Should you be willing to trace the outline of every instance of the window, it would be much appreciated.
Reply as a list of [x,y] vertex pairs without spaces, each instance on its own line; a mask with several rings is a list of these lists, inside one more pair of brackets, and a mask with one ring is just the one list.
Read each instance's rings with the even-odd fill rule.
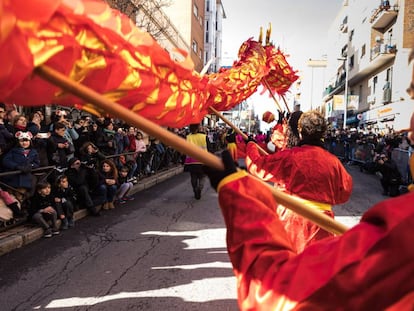
[[193,7],[193,13],[197,18],[198,16],[198,8],[196,4],[194,4]]
[[348,52],[348,46],[347,44],[341,49],[341,53],[342,57],[346,57],[346,56]]
[[354,55],[352,55],[349,60],[349,67],[351,70],[354,66]]
[[198,45],[196,41],[194,40],[193,39],[192,45],[192,49],[196,54],[198,51]]
[[377,93],[376,92],[376,90],[378,82],[378,76],[375,76],[373,79],[373,94]]
[[387,69],[386,74],[386,81],[391,81],[392,67],[391,67]]
[[363,58],[363,57],[366,53],[366,44],[364,44],[361,49],[361,58]]
[[353,29],[350,33],[349,37],[349,41],[352,41],[354,35],[354,31]]
[[209,22],[207,19],[205,26],[206,24],[205,30],[206,28],[205,35],[205,42],[208,43],[209,43]]

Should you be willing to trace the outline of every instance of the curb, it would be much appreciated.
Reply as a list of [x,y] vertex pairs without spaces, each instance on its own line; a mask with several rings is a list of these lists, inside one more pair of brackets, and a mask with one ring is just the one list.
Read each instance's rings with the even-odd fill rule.
[[[0,256],[26,245],[43,237],[43,229],[30,224],[23,224],[23,225],[15,227],[0,233]],[[132,195],[136,193],[150,188],[174,176],[181,174],[183,171],[183,166],[178,166],[160,172],[154,175],[141,180],[131,189],[130,194]],[[74,212],[74,219],[77,221],[89,215],[88,211],[85,209]]]

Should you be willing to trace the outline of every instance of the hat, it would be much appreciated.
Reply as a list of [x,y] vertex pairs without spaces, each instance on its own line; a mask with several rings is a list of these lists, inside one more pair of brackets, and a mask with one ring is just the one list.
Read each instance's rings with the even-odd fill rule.
[[77,161],[78,161],[80,160],[76,157],[71,158],[68,162],[68,166],[71,167],[73,164],[74,163]]
[[30,140],[34,137],[33,136],[31,132],[25,132],[20,131],[16,132],[15,136],[18,140],[22,140],[27,139],[25,140]]

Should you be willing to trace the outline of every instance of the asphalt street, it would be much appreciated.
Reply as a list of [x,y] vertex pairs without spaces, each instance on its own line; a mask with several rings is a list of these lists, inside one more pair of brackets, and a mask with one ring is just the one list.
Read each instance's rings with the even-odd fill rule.
[[[210,187],[207,181],[200,200],[194,200],[188,174],[183,173],[136,194],[135,200],[113,210],[105,211],[102,217],[88,217],[79,221],[74,228],[50,239],[41,239],[0,257],[0,276],[1,310],[111,310],[184,310],[208,311],[213,310],[237,310],[236,293],[236,282],[227,254],[225,240],[225,227],[217,202],[217,195]],[[334,207],[338,220],[350,225],[355,222],[368,207],[383,199],[377,176],[359,172],[358,168],[351,165],[348,169],[354,179],[354,189],[349,203]]]

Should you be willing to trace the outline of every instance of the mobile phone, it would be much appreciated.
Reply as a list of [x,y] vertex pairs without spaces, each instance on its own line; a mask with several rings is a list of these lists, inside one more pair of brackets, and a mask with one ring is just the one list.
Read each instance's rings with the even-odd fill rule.
[[44,133],[38,133],[37,136],[39,138],[48,138],[49,136],[50,135],[46,132]]

